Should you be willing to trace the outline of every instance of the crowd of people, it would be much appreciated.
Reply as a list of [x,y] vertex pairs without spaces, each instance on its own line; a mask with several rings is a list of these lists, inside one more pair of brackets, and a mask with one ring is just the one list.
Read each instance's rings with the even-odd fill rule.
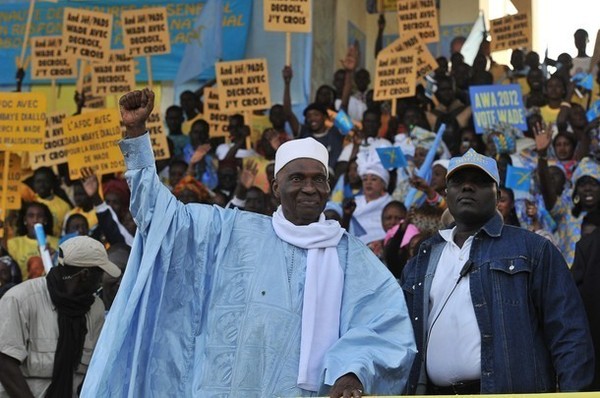
[[[597,280],[600,214],[600,115],[590,112],[599,96],[600,70],[586,53],[588,33],[579,28],[574,35],[577,57],[562,53],[557,60],[541,60],[537,52],[513,49],[510,66],[496,64],[485,40],[472,66],[460,54],[460,37],[453,41],[451,59],[440,57],[427,85],[418,84],[415,96],[391,102],[374,102],[370,71],[359,68],[357,48],[351,48],[329,84],[320,85],[300,121],[293,112],[290,89],[293,66],[284,67],[282,101],[263,113],[230,115],[227,139],[211,137],[209,123],[204,119],[203,90],[187,91],[164,113],[171,158],[154,162],[140,143],[151,93],[132,94],[120,103],[130,143],[122,146],[129,174],[97,176],[87,169],[82,180],[70,181],[65,167],[36,169],[20,186],[23,207],[6,216],[0,266],[0,396],[65,396],[66,390],[78,393],[94,347],[100,354],[84,393],[107,397],[125,391],[192,391],[187,379],[177,387],[170,385],[193,370],[202,375],[200,390],[212,394],[289,395],[322,392],[321,383],[334,387],[327,394],[400,393],[441,394],[600,390],[600,335]],[[470,85],[520,84],[529,127],[524,131],[507,124],[490,125],[484,134],[475,134],[469,95]],[[347,275],[341,277],[336,311],[340,314],[332,337],[325,332],[305,331],[306,319],[301,307],[327,305],[335,299],[311,286],[328,300],[309,302],[305,293],[311,261],[325,261],[333,246]],[[195,336],[206,329],[205,355],[217,369],[205,369],[194,352],[182,351],[190,360],[168,352],[178,331]],[[271,376],[246,370],[247,374],[224,375],[232,359],[218,353],[219,339],[233,339],[245,366],[267,351],[259,367]],[[305,377],[286,391],[278,381],[247,380],[256,377],[287,377],[302,368],[305,355],[326,362],[324,378],[307,364]],[[113,322],[99,341],[105,311],[109,314],[131,251],[132,269],[117,310],[128,330]],[[252,284],[255,303],[271,294],[294,307],[298,313],[244,307],[238,300]],[[294,227],[320,224],[311,233],[327,236],[325,219],[344,229],[328,245],[319,245]],[[531,182],[526,192],[505,186],[510,166],[531,169]],[[161,382],[132,378],[119,387],[106,381],[139,361],[147,361],[140,372]],[[58,264],[47,275],[33,227],[42,223],[49,250]],[[377,148],[400,147],[408,166],[392,169],[384,167]],[[235,305],[258,320],[226,336]],[[319,354],[305,348],[305,332],[335,342]],[[351,132],[339,130],[330,116],[344,110],[355,124]],[[573,77],[581,72],[598,74],[592,89],[581,86]],[[286,332],[258,331],[263,316],[271,317]],[[291,294],[272,285],[279,271],[293,287]],[[361,363],[352,368],[354,351],[363,359],[379,356],[375,364]],[[256,335],[269,332],[273,343],[265,347]],[[298,342],[299,352],[283,353],[287,342]],[[156,315],[144,319],[140,313],[156,303]],[[210,297],[196,305],[186,305],[189,296]],[[375,373],[403,374],[394,380],[367,372],[373,366]],[[305,272],[293,268],[295,261],[308,262]],[[221,390],[220,377],[232,385],[231,390]],[[441,144],[435,140],[441,125],[445,127]],[[372,333],[354,330],[363,324],[373,328]],[[398,322],[398,328],[389,328],[384,322]],[[385,23],[379,21],[380,42]],[[400,313],[386,312],[396,304]],[[356,289],[356,299],[345,296]]]

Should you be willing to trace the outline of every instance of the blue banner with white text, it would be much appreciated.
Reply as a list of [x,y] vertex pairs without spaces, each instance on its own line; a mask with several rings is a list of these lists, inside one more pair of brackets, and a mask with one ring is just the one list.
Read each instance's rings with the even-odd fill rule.
[[520,85],[516,84],[509,85],[491,85],[473,86],[469,87],[470,97],[474,123],[476,132],[480,134],[484,133],[486,129],[490,128],[499,123],[506,123],[525,131],[527,128],[525,112]]
[[[80,8],[112,13],[114,17],[112,39],[112,48],[117,49],[123,48],[120,14],[123,10],[163,6],[167,8],[169,30],[172,50],[170,54],[152,56],[152,73],[154,81],[174,80],[187,43],[194,40],[202,40],[202,28],[194,30],[194,23],[206,0],[144,0],[143,4],[138,0],[91,0],[84,3],[61,0],[57,3],[36,1],[31,28],[30,37],[41,36],[57,36],[62,34],[63,9],[67,7]],[[16,60],[20,55],[25,33],[29,5],[29,1],[20,3],[0,4],[0,51],[2,62],[0,62],[0,86],[15,85]],[[222,56],[224,61],[243,59],[245,55],[246,41],[252,17],[252,0],[223,0],[222,35]],[[136,57],[136,82],[147,81],[147,70],[145,57]],[[23,84],[30,84],[30,71],[28,70]],[[210,79],[208,75],[199,78]],[[45,81],[34,80],[41,83]],[[61,82],[74,82],[66,80]]]

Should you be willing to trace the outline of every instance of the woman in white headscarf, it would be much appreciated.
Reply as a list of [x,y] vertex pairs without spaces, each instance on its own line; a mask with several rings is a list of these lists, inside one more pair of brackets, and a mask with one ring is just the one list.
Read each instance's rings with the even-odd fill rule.
[[362,180],[363,188],[363,193],[355,197],[356,208],[353,213],[350,223],[350,233],[356,236],[366,244],[383,240],[386,234],[381,223],[381,217],[383,209],[392,199],[387,191],[390,177],[389,173],[382,165],[376,151],[372,150],[367,153],[360,153],[357,159],[358,169],[358,173]]

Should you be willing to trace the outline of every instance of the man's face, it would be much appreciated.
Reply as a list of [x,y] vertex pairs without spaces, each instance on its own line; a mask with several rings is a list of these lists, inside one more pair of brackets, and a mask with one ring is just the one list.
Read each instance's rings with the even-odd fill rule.
[[544,83],[544,76],[542,71],[538,69],[532,69],[529,73],[527,77],[527,81],[529,86],[530,86],[530,89],[534,91],[538,91],[542,90]]
[[274,196],[280,200],[285,218],[289,221],[296,225],[307,225],[317,221],[325,206],[330,191],[325,166],[316,160],[307,158],[302,158],[291,161],[287,164],[278,172],[273,185]]
[[449,210],[457,223],[470,225],[483,224],[489,220],[495,214],[498,196],[495,182],[486,173],[479,169],[474,167],[469,167],[454,172],[447,181],[447,202]]
[[73,217],[68,220],[65,230],[66,234],[76,233],[81,236],[86,236],[89,231],[89,227],[87,222],[85,218],[81,217]]
[[197,102],[196,98],[193,93],[189,92],[185,92],[180,95],[180,100],[181,106],[184,110],[185,112],[189,113],[194,112],[197,108]]
[[357,87],[357,88],[360,92],[364,92],[367,90],[370,83],[370,77],[369,72],[363,69],[360,69],[355,75],[355,83]]
[[444,81],[438,85],[438,88],[435,94],[436,97],[441,104],[448,106],[451,104],[455,97],[454,90],[451,83],[452,82]]
[[169,131],[176,131],[180,129],[182,124],[184,120],[183,116],[182,111],[174,109],[172,110],[167,111],[165,119]]
[[277,129],[283,129],[285,126],[286,120],[286,116],[284,110],[282,106],[275,105],[271,109],[269,113],[269,120],[274,128]]
[[29,236],[34,236],[34,225],[37,223],[45,224],[47,222],[46,215],[43,208],[38,205],[31,205],[27,210],[24,217],[25,225],[27,229]]
[[323,129],[324,125],[324,121],[325,119],[323,113],[317,110],[313,109],[306,112],[306,123],[308,127],[311,132],[319,132]]
[[245,205],[244,210],[260,214],[264,214],[266,205],[265,196],[263,192],[258,188],[254,189],[251,189],[247,192]]
[[366,113],[363,118],[363,130],[364,134],[368,137],[373,137],[377,136],[379,129],[381,125],[381,120],[379,116],[375,113]]
[[42,198],[47,198],[52,195],[52,186],[51,177],[48,173],[44,172],[39,172],[34,175],[33,182],[33,188],[36,193]]
[[345,71],[341,70],[338,70],[334,75],[333,85],[336,90],[338,95],[341,95],[343,89],[345,77]]

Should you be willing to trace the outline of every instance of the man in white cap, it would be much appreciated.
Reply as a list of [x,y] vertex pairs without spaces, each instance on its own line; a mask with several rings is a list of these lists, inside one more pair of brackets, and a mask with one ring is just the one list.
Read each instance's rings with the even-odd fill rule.
[[327,182],[328,153],[326,149],[312,138],[291,141],[282,145],[276,154],[273,190],[281,205],[272,217],[242,211],[197,204],[184,205],[176,200],[157,178],[151,146],[144,124],[153,107],[154,93],[147,89],[127,94],[119,100],[127,138],[120,143],[128,168],[126,175],[132,191],[131,211],[139,228],[126,273],[110,312],[83,389],[84,396],[97,397],[122,396],[314,396],[318,394],[359,397],[365,392],[384,395],[399,394],[403,388],[414,354],[414,339],[402,294],[392,276],[364,246],[343,231],[336,221],[326,221],[322,213],[330,191]]
[[120,269],[108,260],[106,251],[100,242],[85,236],[79,236],[68,240],[59,246],[58,265],[51,269],[47,276],[28,280],[14,287],[0,299],[0,378],[0,397],[55,397],[59,398],[76,396],[88,366],[104,321],[104,304],[95,294],[99,287],[104,272],[114,277],[120,276]]

